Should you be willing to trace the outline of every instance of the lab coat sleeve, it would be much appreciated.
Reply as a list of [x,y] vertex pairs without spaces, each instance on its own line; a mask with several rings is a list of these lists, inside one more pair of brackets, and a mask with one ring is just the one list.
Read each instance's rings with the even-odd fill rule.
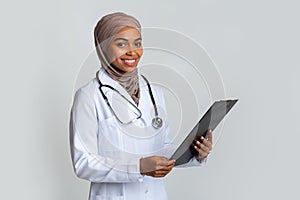
[[97,135],[98,128],[97,113],[93,96],[86,92],[79,89],[76,93],[71,111],[70,122],[70,144],[73,167],[75,172],[78,177],[94,182],[131,182],[142,181],[142,176],[139,170],[139,158],[135,158],[124,160],[118,160],[107,157],[103,157],[98,154]]

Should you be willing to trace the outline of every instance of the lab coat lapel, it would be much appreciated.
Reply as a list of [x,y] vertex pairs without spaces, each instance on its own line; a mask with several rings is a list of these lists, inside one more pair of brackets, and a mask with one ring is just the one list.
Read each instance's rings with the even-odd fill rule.
[[140,97],[139,103],[138,107],[142,113],[142,118],[147,122],[149,118],[150,113],[152,106],[152,104],[150,100],[149,91],[147,85],[141,76],[140,78],[139,76]]

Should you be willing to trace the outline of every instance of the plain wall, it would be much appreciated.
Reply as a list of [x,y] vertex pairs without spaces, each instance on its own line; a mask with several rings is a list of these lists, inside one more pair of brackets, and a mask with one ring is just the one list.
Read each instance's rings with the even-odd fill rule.
[[235,0],[221,1],[210,0],[194,1],[89,1],[39,1],[31,0],[25,1],[1,3],[1,56],[1,108],[1,186],[0,199],[27,199],[60,200],[71,199],[76,200],[87,199],[89,182],[77,178],[73,172],[69,150],[68,129],[69,115],[76,79],[82,64],[93,48],[93,28],[102,15],[115,11],[122,11],[135,16],[140,20],[143,27],[160,27],[176,30],[189,36],[204,47],[216,65],[223,79],[227,97],[237,97],[241,100],[225,122],[222,135],[210,156],[208,164],[204,168],[176,169],[168,176],[166,186],[170,199],[242,200],[259,199],[300,199],[298,188],[300,175],[299,146],[300,95],[299,90],[300,80],[299,57],[300,35],[299,20],[300,16],[297,1],[272,1],[268,0],[239,1]]

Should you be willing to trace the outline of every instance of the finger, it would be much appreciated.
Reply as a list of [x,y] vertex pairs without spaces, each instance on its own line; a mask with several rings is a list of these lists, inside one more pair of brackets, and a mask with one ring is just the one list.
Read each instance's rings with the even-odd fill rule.
[[170,171],[174,166],[174,164],[170,164],[172,165],[164,166],[156,166],[155,171]]
[[169,171],[163,171],[157,170],[159,171],[154,171],[153,173],[154,177],[163,177],[169,173]]
[[[204,157],[208,155],[210,152],[207,147],[202,146],[202,145],[201,143],[201,147],[194,146],[195,149],[198,153],[199,154],[201,155],[202,158],[204,155]],[[206,148],[208,149],[203,149]]]
[[170,172],[172,168],[163,168],[155,171],[159,172],[157,173],[166,173]]
[[200,140],[195,140],[194,145],[195,145],[199,148],[202,148],[204,145],[204,149],[208,148],[208,150],[210,150],[210,146],[211,146],[210,142],[209,142],[202,136],[201,135]]
[[171,171],[173,167],[169,167],[165,168],[163,170],[159,170],[159,173],[167,175],[165,174],[167,174]]
[[196,143],[197,147],[205,151],[205,152],[209,152],[210,150],[208,143],[206,146],[204,143],[200,143],[200,141],[196,141]]
[[[204,145],[207,149],[208,147],[208,151],[210,151],[212,148],[212,143],[209,141],[205,139],[204,138],[202,145]],[[202,146],[201,147],[202,149]]]
[[203,152],[200,151],[199,153],[195,155],[195,158],[199,161],[204,158],[208,156],[208,154],[202,151]]
[[146,174],[146,175],[154,177],[162,177],[165,175],[161,173],[158,173],[157,171],[153,171]]
[[167,166],[159,170],[163,171],[167,171],[167,172],[171,171],[174,166],[174,164]]
[[193,144],[200,148],[202,142],[201,139],[197,140],[195,139]]
[[195,145],[194,144],[194,149],[200,154],[202,154],[207,153],[199,147]]
[[209,153],[210,149],[210,146],[207,146],[203,144],[201,144],[200,149],[204,151],[205,152]]
[[166,158],[167,159],[163,159],[158,162],[158,165],[163,166],[167,166],[171,165],[175,163],[175,160],[170,160]]
[[209,140],[212,144],[212,130],[210,128],[207,133],[208,142]]
[[166,176],[166,173],[156,173],[155,172],[154,177],[159,178]]
[[157,169],[155,170],[162,171],[170,171],[174,166],[174,162],[173,164],[166,166],[161,166],[157,167]]

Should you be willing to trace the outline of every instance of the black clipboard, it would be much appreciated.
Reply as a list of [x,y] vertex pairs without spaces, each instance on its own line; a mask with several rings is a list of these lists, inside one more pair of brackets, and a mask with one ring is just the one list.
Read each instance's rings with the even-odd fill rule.
[[201,136],[206,136],[206,131],[209,129],[214,130],[227,114],[236,103],[239,99],[235,99],[233,100],[225,100],[215,101],[203,116],[194,127],[187,136],[174,153],[171,157],[170,159],[172,159],[176,160],[175,165],[175,166],[184,164],[188,162],[194,156],[195,152],[195,151],[192,144],[194,140],[199,138]]

